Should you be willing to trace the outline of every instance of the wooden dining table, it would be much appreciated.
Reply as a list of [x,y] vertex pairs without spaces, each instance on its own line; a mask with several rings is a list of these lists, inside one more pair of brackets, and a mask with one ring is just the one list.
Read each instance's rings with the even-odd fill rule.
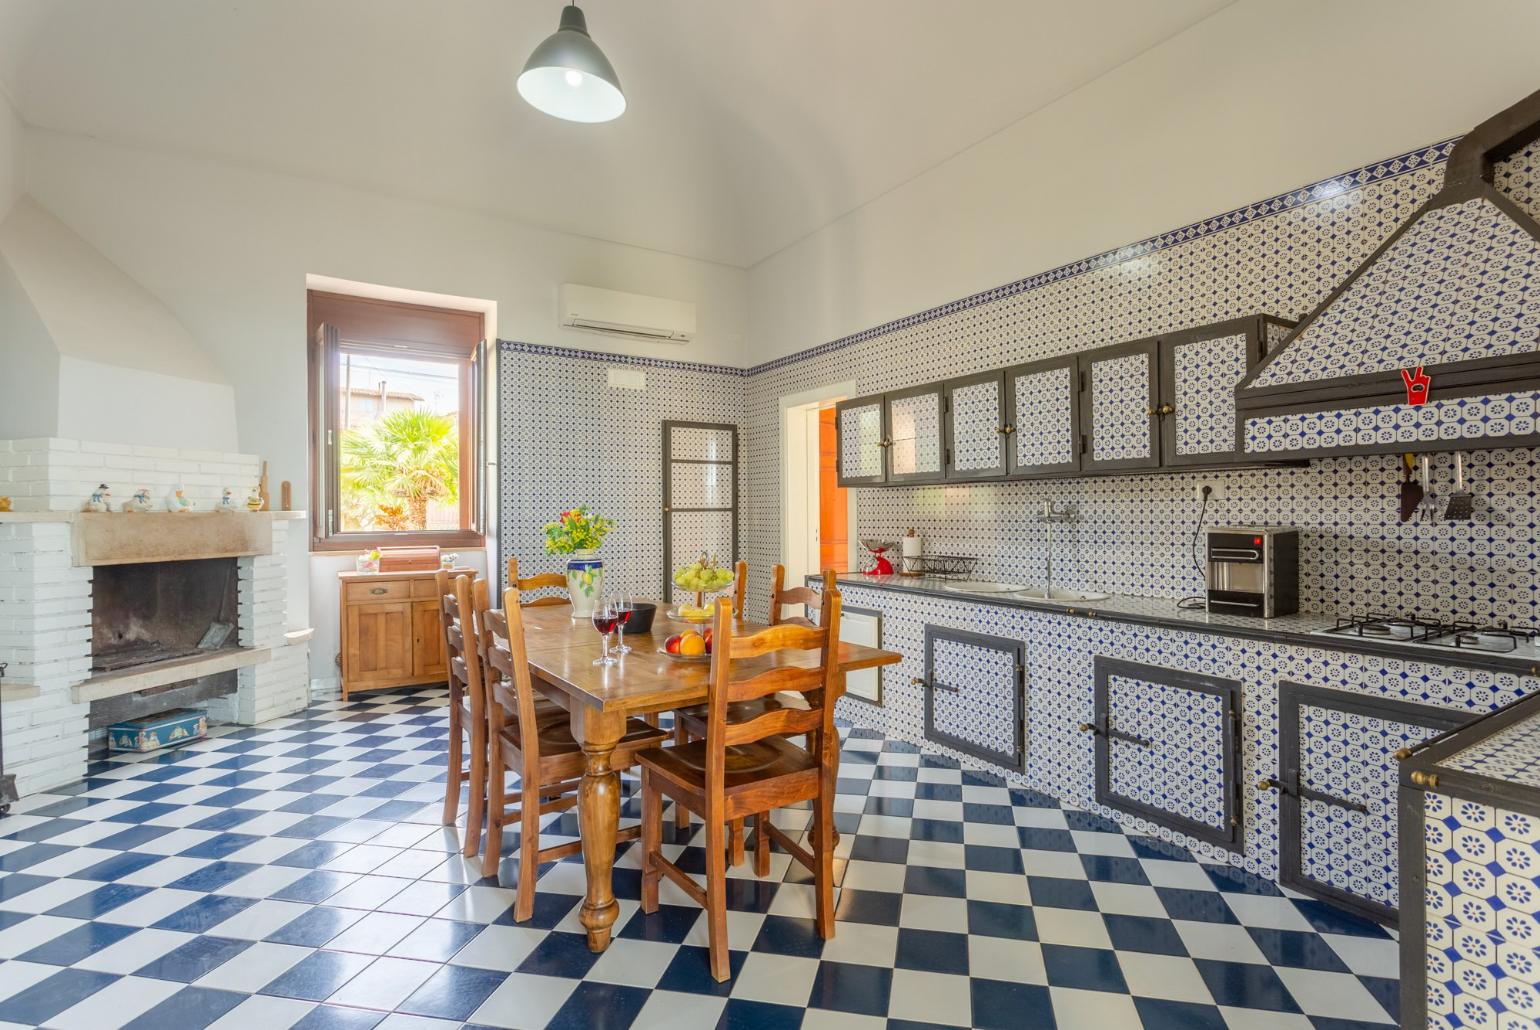
[[[587,890],[579,917],[594,953],[607,949],[619,907],[614,895],[612,877],[621,802],[619,771],[611,766],[611,756],[628,718],[694,705],[707,701],[708,661],[682,661],[660,652],[669,635],[698,627],[666,618],[666,603],[656,602],[659,607],[650,634],[625,635],[631,652],[609,667],[592,664],[601,653],[600,636],[589,621],[572,619],[568,606],[532,607],[523,612],[529,666],[536,689],[568,710],[573,734],[585,755],[585,771],[579,787],[578,815]],[[842,689],[844,674],[900,662],[900,653],[840,641],[838,655]],[[782,652],[738,662],[749,673],[779,666],[814,666],[819,658],[815,652]],[[767,627],[742,619],[735,624],[735,634],[752,633]]]

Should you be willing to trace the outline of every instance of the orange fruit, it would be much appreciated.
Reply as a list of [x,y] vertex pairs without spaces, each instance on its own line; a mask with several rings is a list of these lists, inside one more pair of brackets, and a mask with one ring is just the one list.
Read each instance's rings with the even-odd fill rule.
[[679,645],[679,654],[686,656],[700,656],[706,653],[706,644],[701,635],[693,632],[682,634]]

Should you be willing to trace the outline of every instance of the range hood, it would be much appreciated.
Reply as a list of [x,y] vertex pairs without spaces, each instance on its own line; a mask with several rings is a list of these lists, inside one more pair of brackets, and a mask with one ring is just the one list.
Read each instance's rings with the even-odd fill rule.
[[1540,91],[1477,127],[1459,141],[1446,164],[1445,185],[1312,312],[1237,387],[1240,441],[1245,454],[1299,457],[1536,444],[1540,436],[1540,223],[1493,187],[1493,165],[1540,140]]

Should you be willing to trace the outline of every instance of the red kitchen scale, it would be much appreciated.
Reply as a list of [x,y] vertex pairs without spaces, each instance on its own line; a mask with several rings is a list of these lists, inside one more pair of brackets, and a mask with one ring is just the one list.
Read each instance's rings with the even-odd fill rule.
[[866,575],[877,576],[890,576],[895,574],[895,570],[892,564],[886,557],[886,552],[894,549],[898,546],[896,542],[871,540],[862,540],[862,546],[870,553],[875,565],[871,568],[864,571]]

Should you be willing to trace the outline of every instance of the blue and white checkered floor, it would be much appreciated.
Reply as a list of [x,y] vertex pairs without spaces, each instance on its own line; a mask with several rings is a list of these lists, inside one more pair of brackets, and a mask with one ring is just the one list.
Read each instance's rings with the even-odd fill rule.
[[[577,921],[583,871],[577,858],[545,867],[531,923],[510,922],[511,892],[458,858],[458,831],[440,826],[446,717],[441,692],[426,691],[320,705],[298,716],[146,758],[97,763],[84,783],[24,802],[0,827],[0,1022],[59,1028],[304,1028],[611,1027],[1119,1027],[1349,1030],[1395,1021],[1397,945],[1379,926],[1144,837],[912,746],[857,729],[845,742],[837,813],[842,834],[837,938],[816,938],[808,878],[779,853],[768,881],[736,869],[729,897],[733,979],[720,985],[708,977],[702,914],[665,881],[660,912],[642,916],[634,844],[617,862],[618,934],[604,956],[589,953]],[[697,822],[677,861],[698,873],[702,860]],[[555,834],[576,832],[570,813],[553,823]],[[791,811],[782,824],[800,829],[808,813]]]

